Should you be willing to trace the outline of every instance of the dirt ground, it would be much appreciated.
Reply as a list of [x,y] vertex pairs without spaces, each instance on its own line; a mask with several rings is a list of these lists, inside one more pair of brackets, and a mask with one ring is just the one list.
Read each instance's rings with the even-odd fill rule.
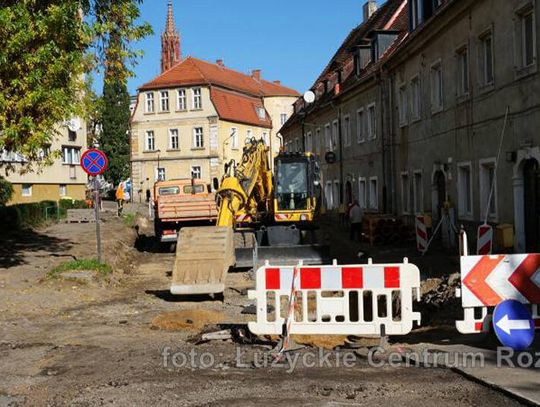
[[[37,231],[14,233],[1,229],[0,245],[0,406],[52,406],[149,405],[153,404],[189,406],[220,405],[292,405],[325,406],[378,405],[431,406],[477,405],[506,406],[518,405],[513,401],[448,370],[384,366],[380,368],[370,367],[362,354],[351,348],[347,351],[352,362],[346,367],[338,362],[341,353],[332,353],[328,364],[311,368],[300,363],[294,370],[289,359],[273,365],[270,352],[275,343],[247,340],[241,328],[232,341],[201,341],[201,332],[245,323],[255,316],[241,313],[250,302],[244,292],[253,284],[248,273],[232,273],[223,300],[204,297],[179,300],[168,293],[174,255],[160,250],[151,237],[151,225],[146,224],[137,232],[109,213],[102,226],[104,258],[114,269],[112,276],[95,280],[81,279],[48,279],[47,274],[53,267],[68,260],[95,257],[94,224],[55,224]],[[345,250],[345,238],[338,229],[333,238],[343,239],[336,257],[354,257],[355,246]],[[428,328],[418,332],[416,340],[422,341],[433,337]],[[291,355],[302,356],[319,350],[305,348]],[[451,334],[439,330],[436,335],[442,340]]]

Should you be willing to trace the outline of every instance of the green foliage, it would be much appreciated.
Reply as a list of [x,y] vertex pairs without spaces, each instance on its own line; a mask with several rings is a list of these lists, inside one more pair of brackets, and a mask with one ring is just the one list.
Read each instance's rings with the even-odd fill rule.
[[69,271],[97,271],[100,275],[105,276],[112,273],[112,269],[110,265],[104,263],[100,263],[95,259],[82,259],[64,263],[52,269],[48,274],[48,278],[57,278],[61,273]]
[[82,200],[62,199],[61,199],[59,203],[59,206],[61,210],[75,209],[87,209],[88,207],[86,201]]
[[[87,89],[83,77],[94,69],[104,69],[105,60],[110,61],[115,77],[123,83],[132,73],[129,67],[135,63],[141,52],[132,49],[131,44],[152,32],[149,25],[136,23],[139,13],[139,5],[142,0],[0,0],[0,25],[2,32],[0,39],[0,149],[23,154],[30,164],[42,161],[40,154],[42,148],[50,144],[57,134],[59,124],[75,116],[87,117],[88,102],[83,96]],[[111,47],[111,38],[116,39]],[[85,17],[80,14],[81,6]],[[106,80],[110,81],[111,77],[106,75]]]
[[56,217],[58,204],[53,201],[41,201],[43,202],[36,203],[20,204],[0,207],[0,225],[5,226],[7,230],[15,230],[36,227],[45,223],[46,221]]
[[8,181],[1,177],[0,178],[0,206],[6,205],[8,201],[9,202],[13,195],[14,190],[12,184]]
[[129,227],[134,227],[136,223],[136,215],[133,213],[127,213],[122,216],[122,219],[125,225]]

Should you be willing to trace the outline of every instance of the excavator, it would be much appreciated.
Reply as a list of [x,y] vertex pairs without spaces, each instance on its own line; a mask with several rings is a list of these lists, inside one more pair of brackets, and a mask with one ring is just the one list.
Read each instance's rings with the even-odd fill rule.
[[216,186],[219,211],[216,226],[182,228],[180,232],[170,290],[173,295],[218,294],[225,291],[227,273],[232,268],[256,268],[267,260],[280,265],[297,264],[299,260],[310,265],[325,264],[329,261],[328,246],[319,243],[316,221],[321,203],[321,192],[319,163],[312,153],[281,153],[274,159],[274,172],[270,166],[269,151],[263,140],[250,139],[246,143],[240,163],[232,161],[225,165],[225,173],[220,184]]

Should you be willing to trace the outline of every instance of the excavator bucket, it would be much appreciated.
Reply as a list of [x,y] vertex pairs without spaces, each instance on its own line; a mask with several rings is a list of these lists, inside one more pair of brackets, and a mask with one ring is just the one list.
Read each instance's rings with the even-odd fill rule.
[[331,260],[329,252],[329,247],[326,245],[294,245],[292,246],[261,246],[254,248],[236,248],[236,267],[247,268],[252,268],[256,269],[267,261],[273,264],[286,265],[296,265],[300,260],[306,265],[317,265],[330,264]]
[[225,290],[226,278],[229,268],[235,265],[234,238],[233,228],[228,227],[192,227],[181,229],[177,245],[176,259],[174,265],[172,277],[171,294],[178,295],[208,294],[221,293]]

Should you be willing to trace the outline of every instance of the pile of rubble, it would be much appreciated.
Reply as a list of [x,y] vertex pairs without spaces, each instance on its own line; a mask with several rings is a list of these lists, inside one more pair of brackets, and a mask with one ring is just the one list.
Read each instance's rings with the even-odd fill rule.
[[456,297],[456,290],[460,285],[460,273],[456,273],[440,278],[433,278],[425,280],[421,284],[421,293],[422,297],[418,307],[422,315],[422,325],[453,323],[462,311],[460,299]]

